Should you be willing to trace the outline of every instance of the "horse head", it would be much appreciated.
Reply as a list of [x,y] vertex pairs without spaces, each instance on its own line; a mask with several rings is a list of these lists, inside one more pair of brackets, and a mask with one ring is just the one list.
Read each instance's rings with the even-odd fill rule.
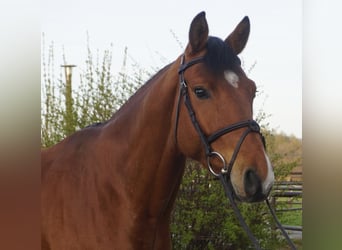
[[273,168],[267,155],[259,125],[253,119],[253,101],[256,91],[256,84],[246,74],[241,66],[241,62],[238,56],[246,45],[250,31],[250,23],[248,17],[245,17],[225,40],[216,37],[208,36],[209,31],[204,11],[195,17],[190,26],[189,41],[184,53],[180,58],[179,76],[180,80],[180,88],[176,116],[176,133],[177,145],[183,154],[196,160],[207,166],[214,175],[218,175],[222,171],[227,173],[236,197],[242,201],[253,202],[265,199],[269,193],[274,180]]

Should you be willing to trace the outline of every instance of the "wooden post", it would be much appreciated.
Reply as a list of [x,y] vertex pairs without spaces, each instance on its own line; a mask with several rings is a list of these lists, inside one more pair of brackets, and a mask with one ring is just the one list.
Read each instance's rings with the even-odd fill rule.
[[77,66],[75,65],[61,65],[61,67],[64,67],[65,71],[66,84],[65,91],[65,109],[66,107],[65,114],[65,125],[64,129],[67,136],[75,132],[75,127],[73,119],[73,108],[72,89],[72,68]]

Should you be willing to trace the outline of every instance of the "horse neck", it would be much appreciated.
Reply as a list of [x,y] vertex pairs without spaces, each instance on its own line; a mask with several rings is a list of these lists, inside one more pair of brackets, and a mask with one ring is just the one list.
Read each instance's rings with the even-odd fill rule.
[[153,217],[169,212],[179,187],[184,168],[185,157],[178,150],[174,138],[174,127],[175,109],[179,88],[178,83],[177,64],[171,64],[157,74],[144,88],[140,94],[138,93],[125,105],[124,110],[120,111],[112,120],[109,124],[110,133],[116,135],[113,141],[120,150],[115,150],[115,161],[120,163],[117,167],[116,171],[121,173],[121,177],[125,179],[124,192],[129,198],[130,206],[137,207],[146,211],[140,211]]

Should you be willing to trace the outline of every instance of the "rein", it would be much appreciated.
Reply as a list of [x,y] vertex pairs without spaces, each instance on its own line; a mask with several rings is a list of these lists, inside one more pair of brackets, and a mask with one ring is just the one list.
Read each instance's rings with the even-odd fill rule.
[[[194,65],[204,61],[204,57],[199,57],[185,63],[185,55],[183,54],[178,72],[180,81],[180,90],[176,109],[175,130],[175,140],[177,145],[177,136],[181,97],[183,97],[185,105],[187,109],[193,125],[197,132],[203,145],[207,159],[207,164],[210,171],[215,177],[218,177],[222,184],[226,195],[227,196],[238,219],[240,224],[247,234],[256,249],[261,249],[260,244],[251,231],[242,216],[238,208],[234,199],[234,194],[230,176],[233,166],[239,152],[241,146],[244,140],[249,133],[258,133],[260,136],[264,146],[266,148],[265,140],[260,131],[260,127],[256,121],[252,120],[248,120],[239,122],[220,129],[208,136],[206,136],[196,118],[196,115],[192,107],[188,91],[188,86],[185,80],[184,75],[185,70]],[[213,151],[210,144],[222,136],[226,134],[242,128],[246,128],[236,145],[232,157],[227,165],[223,156],[219,152]],[[293,243],[277,218],[267,198],[266,203],[274,220],[291,247],[292,249],[296,249]],[[211,166],[210,160],[215,157],[224,163],[220,173],[216,173]]]

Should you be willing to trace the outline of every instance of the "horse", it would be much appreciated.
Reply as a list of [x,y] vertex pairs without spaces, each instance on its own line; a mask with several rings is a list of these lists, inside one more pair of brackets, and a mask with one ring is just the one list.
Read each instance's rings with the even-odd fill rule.
[[250,33],[250,24],[248,16],[244,17],[225,40],[209,35],[209,30],[204,11],[193,17],[189,31],[189,40],[184,52],[173,62],[163,68],[142,86],[108,121],[81,129],[50,148],[42,149],[41,158],[41,233],[41,249],[171,249],[170,218],[185,167],[185,158],[190,158],[208,167],[210,172],[215,175],[221,172],[228,172],[235,198],[245,202],[255,202],[264,200],[268,196],[274,180],[273,168],[266,153],[258,124],[253,119],[253,101],[256,91],[256,83],[248,78],[241,66],[241,62],[238,56],[245,47]]

